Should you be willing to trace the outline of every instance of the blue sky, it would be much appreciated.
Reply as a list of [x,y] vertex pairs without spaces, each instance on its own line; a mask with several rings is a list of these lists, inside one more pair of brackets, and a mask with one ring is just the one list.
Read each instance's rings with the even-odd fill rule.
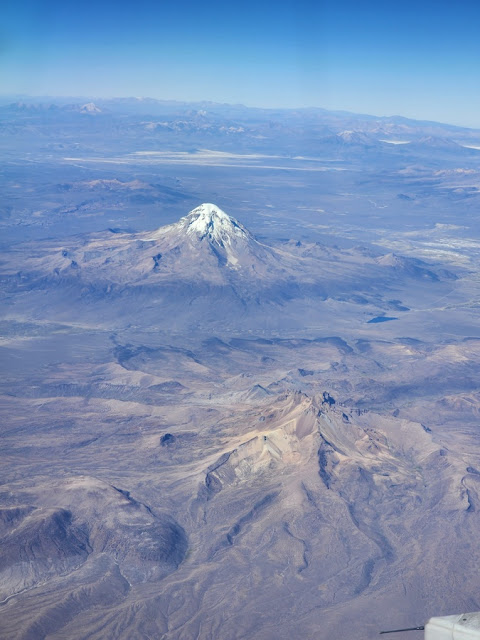
[[480,127],[480,4],[479,0],[434,1],[389,0],[285,1],[272,2],[245,0],[241,2],[137,0],[115,2],[103,0],[5,0],[0,29],[1,93],[6,94],[97,96],[148,96],[162,99],[209,100],[272,107],[316,106],[382,115],[396,114]]

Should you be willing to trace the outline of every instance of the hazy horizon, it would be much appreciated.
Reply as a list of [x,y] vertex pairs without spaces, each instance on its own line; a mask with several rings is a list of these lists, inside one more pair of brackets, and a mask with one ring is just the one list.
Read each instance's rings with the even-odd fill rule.
[[277,2],[274,12],[268,2],[248,2],[227,7],[216,1],[198,6],[190,0],[170,7],[144,0],[132,6],[117,6],[108,0],[96,4],[25,1],[7,3],[2,31],[3,91],[10,94],[42,95],[130,95],[191,102],[205,100],[266,108],[299,108],[312,107],[382,115],[398,114],[408,118],[446,122],[461,126],[480,127],[480,89],[474,81],[480,48],[476,31],[480,8],[475,2],[463,3],[461,10],[445,3],[404,3],[397,7],[374,1],[362,5],[346,0],[336,4],[286,1]]
[[475,130],[480,130],[480,123],[474,126],[447,121],[437,120],[430,118],[416,118],[395,112],[389,113],[358,112],[339,108],[329,108],[319,105],[293,106],[267,106],[256,104],[250,104],[246,102],[222,102],[208,99],[182,100],[176,98],[158,97],[147,95],[138,96],[130,95],[113,95],[109,96],[95,95],[43,95],[21,94],[0,94],[0,103],[4,102],[3,106],[7,106],[13,102],[25,99],[33,104],[43,104],[43,101],[61,101],[67,104],[108,101],[137,100],[141,102],[156,101],[162,103],[172,103],[180,105],[199,104],[238,107],[249,109],[253,109],[277,111],[319,111],[371,118],[386,119],[404,119],[424,123],[429,123]]

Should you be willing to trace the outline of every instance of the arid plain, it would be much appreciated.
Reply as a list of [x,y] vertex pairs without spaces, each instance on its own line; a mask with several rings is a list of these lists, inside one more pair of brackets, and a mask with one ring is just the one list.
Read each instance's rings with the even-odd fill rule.
[[480,132],[402,119],[379,119],[320,111],[274,112],[216,105],[140,104],[133,100],[96,105],[3,105],[1,145],[4,154],[1,277],[1,382],[0,636],[6,639],[109,640],[371,639],[382,629],[422,625],[429,617],[478,609],[480,441],[479,222]]

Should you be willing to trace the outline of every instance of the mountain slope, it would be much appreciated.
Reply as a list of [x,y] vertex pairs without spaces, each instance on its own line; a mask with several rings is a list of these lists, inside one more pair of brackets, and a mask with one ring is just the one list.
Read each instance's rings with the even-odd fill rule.
[[61,243],[47,241],[18,246],[4,257],[0,270],[4,277],[3,285],[17,311],[27,315],[33,307],[37,317],[51,318],[53,308],[56,320],[72,321],[72,309],[89,321],[127,324],[134,321],[139,309],[152,324],[171,326],[172,318],[183,327],[222,325],[232,327],[260,326],[279,329],[304,325],[307,319],[314,323],[324,320],[326,311],[336,315],[336,308],[320,304],[329,300],[340,304],[349,317],[366,320],[379,315],[389,316],[392,310],[409,310],[412,296],[421,288],[421,296],[443,296],[453,284],[446,271],[435,275],[435,268],[420,261],[402,257],[382,256],[364,249],[339,249],[311,243],[305,244],[292,241],[273,247],[262,243],[239,222],[214,205],[207,203],[199,206],[175,223],[149,232],[133,233],[114,230],[68,238]]
[[[239,272],[243,278],[263,279],[276,277],[283,267],[282,258],[278,252],[258,242],[248,230],[236,220],[212,204],[203,204],[175,223],[150,232],[136,233],[120,232],[116,230],[67,239],[63,245],[42,243],[28,247],[28,254],[25,259],[24,246],[20,250],[24,257],[20,272],[51,278],[75,278],[87,282],[106,282],[130,285],[156,283],[170,279],[210,283],[219,285],[227,283],[234,272]],[[9,271],[14,274],[18,265],[13,257]]]

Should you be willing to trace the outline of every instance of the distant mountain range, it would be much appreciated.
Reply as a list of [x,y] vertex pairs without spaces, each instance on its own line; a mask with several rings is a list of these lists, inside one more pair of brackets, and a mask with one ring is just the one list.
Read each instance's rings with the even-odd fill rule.
[[356,145],[366,148],[381,144],[383,138],[401,141],[418,141],[423,145],[438,146],[434,139],[444,139],[462,144],[480,140],[480,131],[441,123],[413,120],[399,116],[381,117],[315,108],[301,109],[265,109],[208,102],[194,102],[190,103],[142,98],[93,99],[89,98],[36,98],[11,96],[11,101],[5,96],[0,102],[0,115],[6,124],[10,119],[39,118],[69,118],[79,115],[101,116],[102,121],[128,117],[127,121],[118,122],[122,128],[136,127],[150,133],[164,131],[197,131],[251,137],[259,134],[270,138],[274,135],[297,136],[308,127],[311,136],[321,139],[323,145]]

